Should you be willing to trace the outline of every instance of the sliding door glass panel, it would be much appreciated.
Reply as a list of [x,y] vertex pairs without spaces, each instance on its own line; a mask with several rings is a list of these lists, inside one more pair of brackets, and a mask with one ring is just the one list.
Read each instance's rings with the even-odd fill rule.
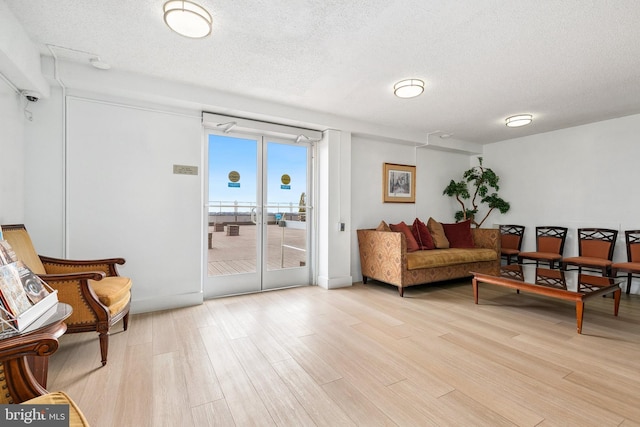
[[266,209],[268,213],[269,221],[266,250],[266,267],[268,271],[290,268],[303,267],[307,265],[307,233],[306,210],[308,161],[308,146],[271,142],[267,143],[266,163]]
[[207,267],[204,288],[206,298],[310,284],[309,261],[310,222],[311,212],[309,203],[311,152],[311,146],[259,136],[253,137],[235,133],[231,134],[209,133],[208,138],[208,187],[206,257]]
[[259,268],[257,247],[260,236],[259,223],[258,158],[258,150],[259,144],[257,140],[215,135],[209,135],[209,173],[208,234],[207,238],[208,250],[207,270],[209,276],[224,276],[259,272]]

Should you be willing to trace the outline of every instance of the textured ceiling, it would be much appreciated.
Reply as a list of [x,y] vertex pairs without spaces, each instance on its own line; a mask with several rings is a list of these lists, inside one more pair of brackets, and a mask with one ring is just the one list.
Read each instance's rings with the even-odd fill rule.
[[[392,127],[427,133],[437,130],[453,134],[455,138],[481,144],[628,115],[640,112],[640,3],[636,0],[511,0],[350,0],[197,0],[213,14],[214,32],[206,39],[192,40],[172,33],[162,21],[162,0],[4,0],[31,38],[46,55],[45,43],[96,53],[113,68],[193,84]],[[391,93],[394,82],[408,77],[426,80],[426,93],[415,99],[398,99]],[[533,125],[512,130],[504,126],[505,116],[527,112],[535,115]]]

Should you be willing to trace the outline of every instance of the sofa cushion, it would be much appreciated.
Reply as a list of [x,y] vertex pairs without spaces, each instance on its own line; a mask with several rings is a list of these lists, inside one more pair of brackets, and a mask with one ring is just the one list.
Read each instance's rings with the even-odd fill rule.
[[452,248],[450,249],[444,249],[424,250],[413,252],[407,255],[407,269],[412,270],[461,264],[474,262],[493,261],[498,259],[498,255],[495,250],[491,249],[481,248],[468,249],[464,248]]
[[398,224],[390,224],[391,230],[395,232],[401,232],[405,235],[406,239],[407,248],[407,252],[413,252],[419,250],[420,248],[409,227],[403,221]]
[[474,243],[471,232],[470,224],[472,223],[469,219],[458,223],[446,224],[442,224],[446,236],[449,243],[449,248],[474,248]]
[[417,242],[421,249],[426,250],[434,249],[435,247],[433,240],[426,224],[420,220],[421,219],[416,218],[412,226],[411,230]]
[[430,217],[427,223],[427,226],[434,242],[435,248],[442,249],[449,248],[450,246],[449,242],[445,234],[442,224],[436,221]]

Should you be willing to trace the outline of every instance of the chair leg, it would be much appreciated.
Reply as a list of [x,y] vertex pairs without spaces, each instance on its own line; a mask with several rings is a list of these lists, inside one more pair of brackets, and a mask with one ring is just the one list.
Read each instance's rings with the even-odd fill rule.
[[102,366],[105,366],[107,362],[108,349],[109,343],[109,332],[107,331],[105,332],[100,332],[99,335],[100,346],[101,356],[101,360]]
[[123,318],[123,325],[124,331],[126,331],[128,327],[129,313],[128,311],[127,313]]
[[632,274],[630,273],[628,273],[627,283],[626,294],[630,294],[630,291],[632,279]]

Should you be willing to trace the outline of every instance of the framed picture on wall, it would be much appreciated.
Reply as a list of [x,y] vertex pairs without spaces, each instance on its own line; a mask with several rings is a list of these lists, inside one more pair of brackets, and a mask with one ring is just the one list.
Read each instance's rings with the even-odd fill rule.
[[383,203],[415,203],[415,193],[416,171],[416,166],[387,163],[383,163]]

